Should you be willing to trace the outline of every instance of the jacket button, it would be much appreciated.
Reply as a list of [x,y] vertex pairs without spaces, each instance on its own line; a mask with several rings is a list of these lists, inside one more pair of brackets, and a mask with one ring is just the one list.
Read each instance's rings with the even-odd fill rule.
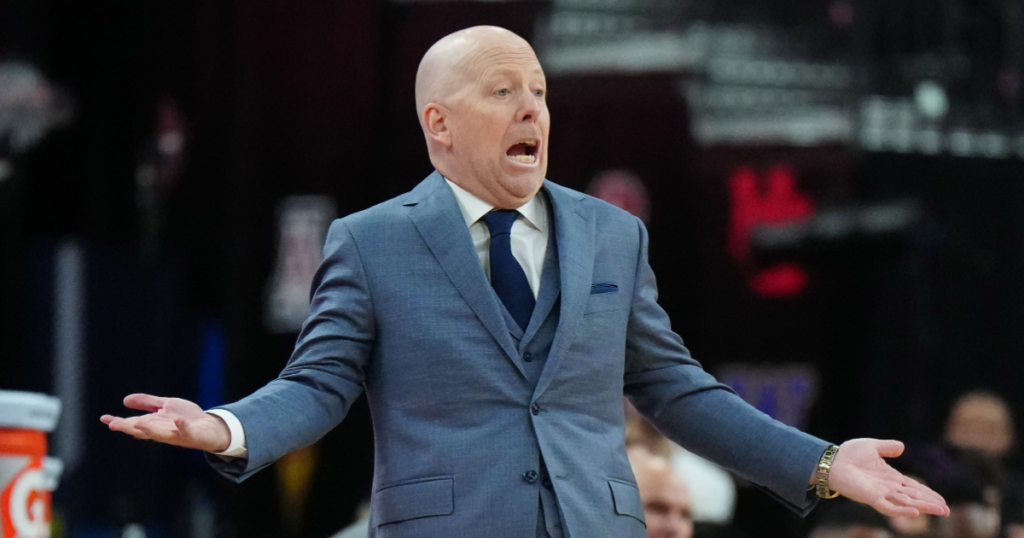
[[524,472],[522,476],[525,482],[533,484],[538,478],[538,473],[534,470],[530,470],[525,472]]
[[531,411],[534,416],[539,415],[541,411],[542,410],[540,405],[534,402],[531,406]]
[[526,362],[530,362],[533,358],[533,354],[532,353],[527,351],[523,354],[523,358]]

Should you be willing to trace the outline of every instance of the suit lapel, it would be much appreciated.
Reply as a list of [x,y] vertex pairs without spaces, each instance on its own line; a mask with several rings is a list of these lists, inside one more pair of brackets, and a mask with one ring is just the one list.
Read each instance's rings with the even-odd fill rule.
[[462,296],[508,356],[522,376],[526,378],[525,370],[502,315],[499,302],[480,266],[480,260],[474,249],[472,240],[454,195],[445,183],[443,177],[436,171],[411,192],[410,200],[403,204],[410,207],[409,216],[431,251]]
[[561,286],[560,279],[555,224],[552,215],[549,211],[549,234],[548,243],[544,260],[539,293],[536,305],[526,332],[522,337],[520,344],[520,350],[530,342],[545,321],[559,294]]
[[545,185],[551,201],[555,218],[558,255],[561,284],[561,308],[558,326],[550,352],[534,393],[534,399],[540,396],[551,382],[568,348],[578,335],[584,309],[589,296],[593,272],[595,229],[590,210],[579,201],[583,197],[545,180]]

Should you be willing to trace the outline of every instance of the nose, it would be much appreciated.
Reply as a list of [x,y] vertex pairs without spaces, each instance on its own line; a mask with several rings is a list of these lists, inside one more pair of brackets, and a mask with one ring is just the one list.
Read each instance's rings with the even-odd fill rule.
[[524,92],[524,96],[518,110],[517,116],[519,122],[537,122],[542,112],[542,103],[539,98],[535,96],[532,92]]

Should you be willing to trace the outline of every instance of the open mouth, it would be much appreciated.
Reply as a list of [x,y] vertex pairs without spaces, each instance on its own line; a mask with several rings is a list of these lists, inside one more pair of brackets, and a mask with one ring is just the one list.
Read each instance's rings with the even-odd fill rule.
[[513,145],[507,150],[506,154],[508,158],[515,162],[525,164],[536,164],[538,157],[538,140],[528,139],[519,142]]

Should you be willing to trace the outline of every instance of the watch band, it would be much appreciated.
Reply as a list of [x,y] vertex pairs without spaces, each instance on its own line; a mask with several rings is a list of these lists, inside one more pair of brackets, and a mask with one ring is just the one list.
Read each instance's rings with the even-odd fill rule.
[[829,484],[829,475],[833,461],[839,450],[839,446],[835,445],[831,445],[825,450],[820,459],[817,467],[815,484],[815,488],[817,496],[823,499],[833,499],[841,494],[830,489]]

